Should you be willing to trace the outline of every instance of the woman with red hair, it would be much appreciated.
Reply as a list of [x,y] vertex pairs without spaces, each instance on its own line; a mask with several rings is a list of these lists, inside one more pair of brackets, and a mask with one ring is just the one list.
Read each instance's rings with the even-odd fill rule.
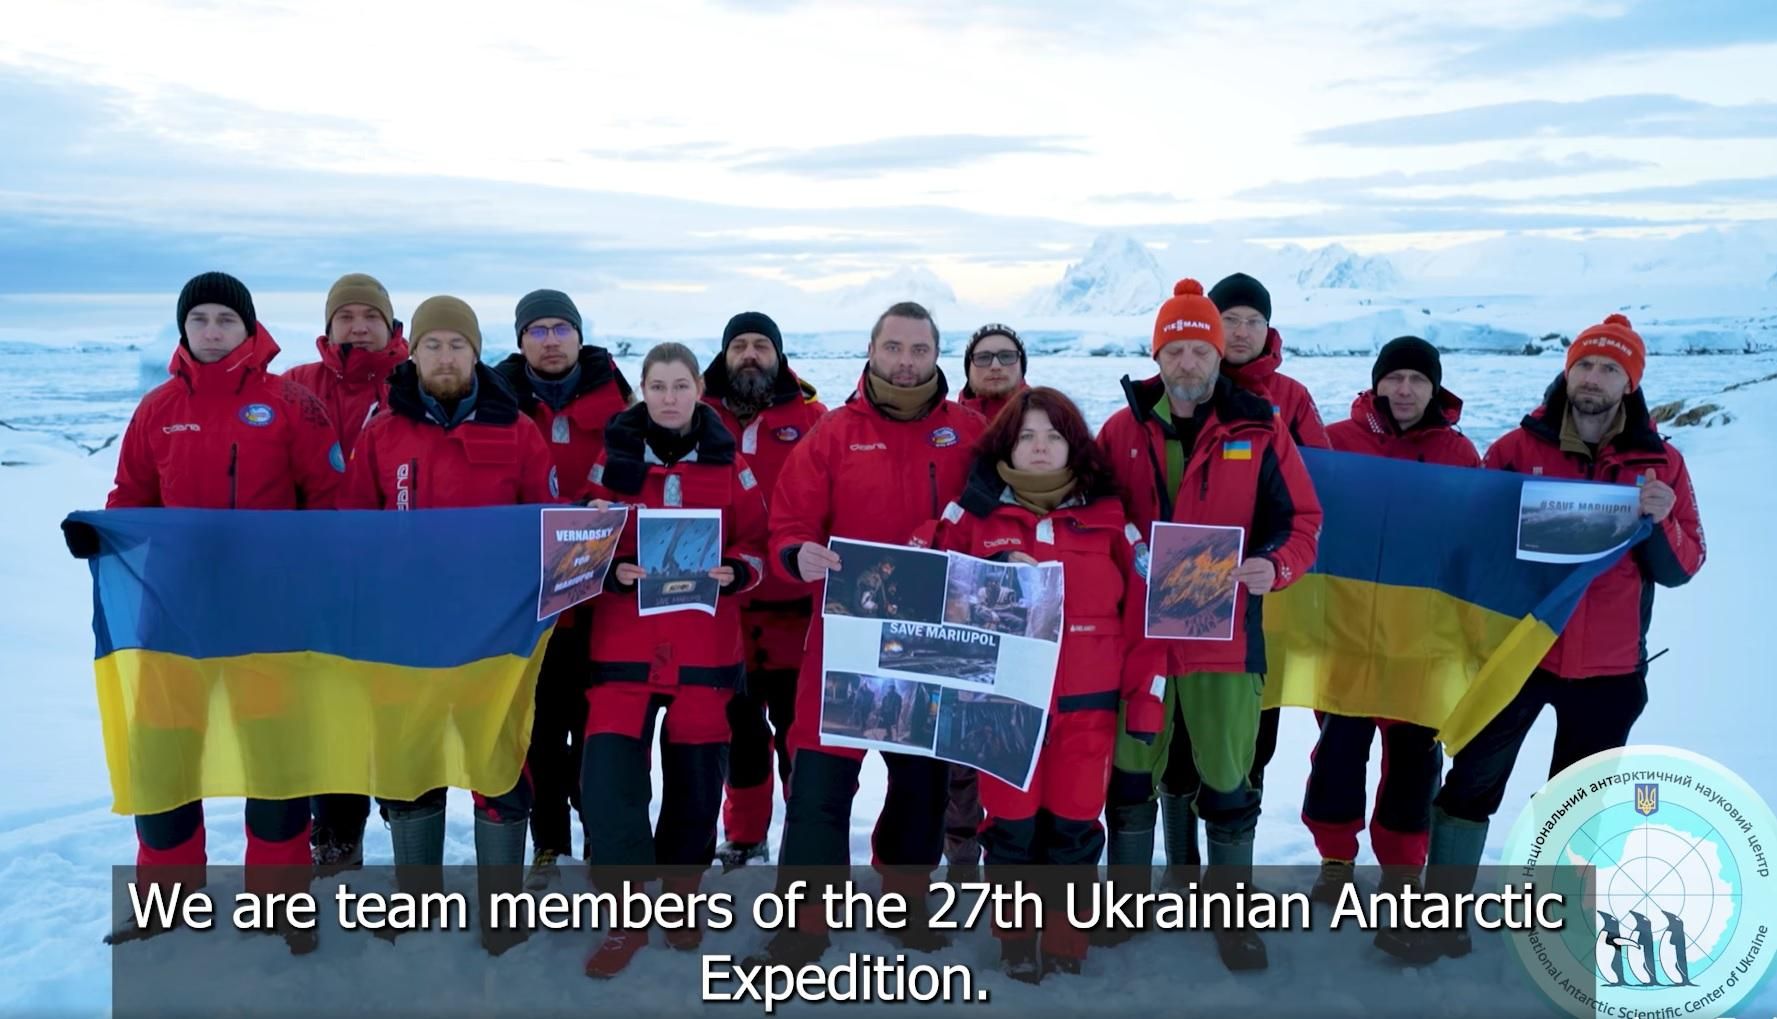
[[[1141,536],[1128,522],[1109,469],[1078,408],[1059,390],[1041,386],[1015,393],[976,444],[976,459],[964,492],[923,535],[934,548],[1016,564],[1061,563],[1064,574],[1063,630],[1048,727],[1028,791],[982,773],[979,792],[987,816],[980,833],[990,877],[998,866],[1033,865],[1068,868],[1067,881],[1091,881],[1106,839],[1098,819],[1104,806],[1122,700],[1146,695],[1149,653],[1142,638],[1147,550]],[[1012,977],[1035,984],[1047,971],[1078,972],[1087,950],[1087,934],[1069,925],[1057,888],[1049,889],[1040,948],[1029,921],[995,930],[1002,944],[1002,968]]]

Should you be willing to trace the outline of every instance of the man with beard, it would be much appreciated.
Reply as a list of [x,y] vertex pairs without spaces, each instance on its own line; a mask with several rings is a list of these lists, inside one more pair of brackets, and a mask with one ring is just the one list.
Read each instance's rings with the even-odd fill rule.
[[[1109,862],[1145,879],[1153,854],[1157,785],[1170,793],[1187,795],[1193,812],[1207,827],[1208,886],[1229,892],[1242,880],[1249,886],[1261,792],[1251,780],[1266,663],[1261,596],[1286,586],[1307,572],[1315,560],[1322,513],[1296,444],[1269,401],[1238,387],[1219,370],[1225,342],[1220,314],[1196,280],[1182,280],[1158,313],[1152,340],[1160,375],[1140,383],[1122,380],[1128,403],[1104,424],[1099,439],[1117,476],[1131,522],[1145,535],[1154,521],[1244,528],[1244,559],[1232,575],[1237,587],[1232,641],[1167,641],[1168,677],[1154,677],[1149,697],[1129,702],[1117,748],[1107,804]],[[1221,960],[1232,970],[1263,968],[1268,962],[1263,942],[1251,930],[1215,930]]]
[[[341,509],[410,510],[552,503],[558,498],[556,476],[545,440],[497,373],[480,363],[481,335],[474,311],[458,298],[441,296],[425,300],[413,313],[412,357],[390,376],[388,411],[366,425],[354,450],[339,503]],[[533,787],[524,771],[510,790],[474,790],[474,842],[484,904],[489,893],[518,893]],[[442,886],[446,790],[435,788],[410,801],[379,800],[389,825],[398,885],[407,892],[437,892]],[[496,956],[524,938],[526,931],[492,928],[484,905],[482,943]],[[413,579],[418,587],[447,605],[450,592],[426,589],[424,577]],[[462,549],[459,555],[488,554],[488,550]],[[441,748],[445,733],[434,737]]]
[[1014,393],[1026,388],[1027,357],[1022,341],[1011,326],[995,323],[982,326],[971,337],[964,354],[965,384],[958,398],[959,403],[979,413],[990,422]]
[[[557,290],[539,289],[522,296],[515,307],[516,353],[508,355],[495,369],[516,395],[521,411],[533,421],[546,440],[565,499],[582,497],[590,471],[605,450],[606,424],[631,403],[633,390],[605,348],[584,342],[582,314],[569,296]],[[572,854],[571,818],[579,814],[581,757],[587,710],[588,646],[597,604],[589,601],[560,615],[537,681],[535,713],[527,764],[536,792],[530,820],[534,856],[526,887],[540,892],[560,876],[558,857]]]
[[[730,756],[722,818],[726,840],[716,853],[726,869],[769,858],[765,842],[773,811],[773,758],[787,793],[790,769],[787,738],[794,711],[796,674],[813,605],[811,588],[772,573],[741,600],[741,620],[747,671],[745,686],[729,701]],[[744,312],[733,316],[723,331],[723,348],[704,371],[705,400],[717,413],[760,482],[769,507],[777,479],[792,452],[827,411],[813,388],[790,369],[778,324],[762,312]]]
[[[1638,486],[1640,513],[1654,524],[1652,535],[1592,582],[1555,644],[1514,698],[1454,759],[1433,807],[1426,882],[1428,890],[1454,894],[1471,889],[1492,815],[1498,810],[1522,743],[1545,706],[1556,711],[1556,734],[1548,773],[1551,777],[1590,754],[1624,746],[1648,699],[1646,641],[1656,586],[1684,585],[1703,565],[1706,551],[1697,502],[1683,456],[1657,433],[1641,389],[1646,347],[1625,316],[1614,314],[1580,333],[1568,349],[1565,370],[1544,393],[1544,404],[1488,449],[1483,466],[1547,478],[1572,479]],[[1466,929],[1403,931],[1397,940],[1378,944],[1390,953],[1420,964],[1468,954],[1472,947]]]
[[[852,397],[825,417],[812,435],[795,449],[781,474],[771,507],[771,565],[790,579],[809,584],[822,582],[830,570],[848,576],[846,564],[827,544],[834,538],[901,545],[960,493],[973,459],[971,448],[985,426],[980,415],[947,399],[947,383],[938,365],[939,330],[925,307],[907,301],[887,308],[871,329],[868,364]],[[793,761],[780,873],[783,889],[798,867],[844,867],[849,859],[849,818],[865,751],[822,745],[819,728],[824,632],[822,616],[812,618],[797,684],[798,702],[789,740]],[[888,890],[903,893],[909,903],[907,927],[891,933],[907,948],[930,951],[948,940],[931,928],[926,892],[929,874],[941,856],[948,770],[942,760],[886,752],[887,788],[872,845]],[[821,907],[806,908],[749,963],[804,965],[818,959],[830,944]]]
[[[310,390],[323,402],[344,451],[352,450],[365,422],[386,404],[388,376],[409,355],[408,347],[385,287],[372,276],[352,272],[337,279],[327,294],[324,317],[325,333],[315,341],[320,361],[291,368],[284,376]],[[369,810],[369,797],[355,794],[328,794],[312,797],[311,857],[319,877],[362,866],[362,841]]]

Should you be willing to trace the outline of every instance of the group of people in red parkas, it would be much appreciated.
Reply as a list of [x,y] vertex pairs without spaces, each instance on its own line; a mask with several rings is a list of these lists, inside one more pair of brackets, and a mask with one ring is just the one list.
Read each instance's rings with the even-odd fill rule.
[[[1393,719],[1322,714],[1302,814],[1324,861],[1311,896],[1331,903],[1355,880],[1370,750],[1380,736],[1383,773],[1366,826],[1386,883],[1419,884],[1428,863],[1473,868],[1526,733],[1546,705],[1559,725],[1550,771],[1626,741],[1647,700],[1647,634],[1655,587],[1686,583],[1706,556],[1696,500],[1682,456],[1654,427],[1642,389],[1646,345],[1621,314],[1580,331],[1539,405],[1482,456],[1459,428],[1462,408],[1432,343],[1407,335],[1384,344],[1347,418],[1325,427],[1305,387],[1279,371],[1284,349],[1265,286],[1238,272],[1208,289],[1183,279],[1154,316],[1151,378],[1123,381],[1125,401],[1096,434],[1061,389],[1027,385],[1028,351],[1015,328],[990,323],[968,338],[958,393],[939,364],[940,328],[922,305],[898,302],[876,318],[855,389],[831,408],[792,370],[778,323],[758,311],[734,315],[707,365],[678,342],[652,347],[632,385],[562,291],[533,290],[514,309],[515,352],[490,367],[475,310],[449,295],[421,301],[404,326],[378,279],[348,273],[328,290],[315,362],[274,373],[278,349],[239,279],[211,271],[190,279],[178,297],[169,379],[144,397],[125,432],[108,507],[409,510],[570,502],[720,510],[724,548],[712,576],[724,595],[715,614],[639,615],[634,528],[622,535],[604,594],[559,618],[541,669],[529,755],[513,789],[472,791],[477,865],[521,869],[530,837],[529,889],[556,882],[581,816],[580,858],[603,866],[674,867],[676,891],[694,891],[701,868],[764,861],[777,786],[786,800],[778,862],[786,869],[850,864],[850,817],[865,751],[821,742],[822,618],[814,598],[827,573],[847,570],[833,539],[919,545],[1017,564],[1061,563],[1065,625],[1048,724],[1029,789],[932,757],[882,752],[888,782],[871,846],[886,889],[907,892],[911,920],[892,935],[909,951],[944,947],[926,907],[926,880],[942,860],[956,878],[1011,865],[1050,864],[1079,879],[1102,861],[1150,877],[1160,829],[1171,883],[1199,871],[1211,889],[1250,880],[1264,769],[1276,746],[1276,712],[1260,710],[1266,663],[1260,604],[1312,568],[1322,513],[1299,449],[1305,446],[1426,463],[1635,485],[1654,536],[1593,583],[1560,639],[1517,696],[1446,769],[1433,730]],[[1148,530],[1155,521],[1243,526],[1248,544],[1237,573],[1237,639],[1223,643],[1144,639]],[[336,794],[246,804],[248,873],[330,874],[361,866],[370,798]],[[379,804],[402,886],[432,888],[443,860],[446,790]],[[998,927],[1003,971],[1024,982],[1079,971],[1095,938],[1055,919]],[[139,867],[202,881],[206,858],[202,801],[136,819]],[[830,943],[819,908],[804,909],[749,961],[799,966],[819,960]],[[1420,965],[1470,950],[1466,931],[1381,931],[1378,947]],[[649,929],[608,929],[585,960],[589,976],[616,977],[651,940]],[[1217,951],[1230,970],[1264,968],[1267,951],[1254,931],[1216,930]],[[658,723],[663,804],[650,826],[651,743]],[[483,945],[498,955],[523,936],[483,928]],[[668,948],[698,949],[700,929],[667,930]],[[315,931],[284,928],[292,953],[314,950]],[[154,936],[162,926],[114,930],[112,943]]]

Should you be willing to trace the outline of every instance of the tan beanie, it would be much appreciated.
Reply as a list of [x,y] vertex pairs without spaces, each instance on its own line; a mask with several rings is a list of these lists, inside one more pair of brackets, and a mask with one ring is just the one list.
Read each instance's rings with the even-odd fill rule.
[[351,304],[363,304],[372,307],[382,315],[391,330],[395,321],[390,297],[385,287],[373,277],[360,273],[350,273],[341,277],[333,283],[327,295],[324,325],[330,328],[332,318],[341,307]]
[[411,321],[412,344],[416,348],[429,332],[444,330],[457,332],[467,337],[478,359],[481,353],[482,340],[477,318],[471,307],[459,298],[448,296],[434,296],[422,302],[414,311]]

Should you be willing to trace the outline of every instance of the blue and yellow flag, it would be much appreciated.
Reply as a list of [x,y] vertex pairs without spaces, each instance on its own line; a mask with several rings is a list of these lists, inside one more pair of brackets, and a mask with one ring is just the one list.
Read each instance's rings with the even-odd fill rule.
[[[1265,706],[1294,705],[1340,714],[1403,720],[1434,728],[1451,753],[1457,752],[1512,700],[1554,643],[1589,584],[1628,550],[1575,566],[1540,563],[1516,559],[1520,493],[1525,475],[1306,449],[1302,451],[1325,513],[1315,570],[1264,602],[1268,665]],[[1630,548],[1652,532],[1645,519],[1630,541]]]
[[102,726],[116,813],[139,814],[166,810],[202,797],[243,796],[278,799],[325,793],[356,793],[408,800],[437,787],[468,788],[497,795],[514,787],[523,764],[532,720],[535,684],[552,621],[537,621],[540,550],[538,507],[506,507],[405,513],[238,511],[149,509],[74,513],[62,524],[72,550],[88,558],[94,582],[95,668]]

